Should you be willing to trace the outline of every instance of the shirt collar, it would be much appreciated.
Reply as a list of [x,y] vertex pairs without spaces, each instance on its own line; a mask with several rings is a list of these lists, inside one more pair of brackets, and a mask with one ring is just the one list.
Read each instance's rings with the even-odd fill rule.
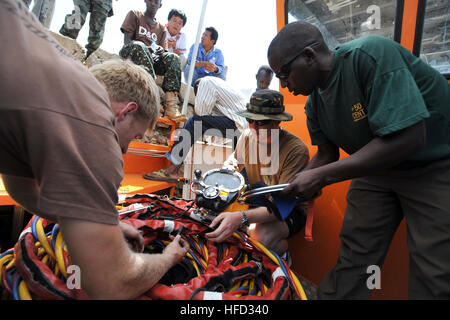
[[[206,55],[206,50],[205,49],[201,43],[199,43],[199,45],[201,48],[205,53]],[[215,44],[209,52],[210,54],[210,52],[214,52],[215,50]]]

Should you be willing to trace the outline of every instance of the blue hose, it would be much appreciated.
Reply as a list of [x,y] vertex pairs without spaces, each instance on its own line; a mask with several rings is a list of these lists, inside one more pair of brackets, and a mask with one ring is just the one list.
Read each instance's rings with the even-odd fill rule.
[[36,241],[39,241],[38,235],[37,234],[36,225],[39,218],[38,216],[35,216],[32,223],[32,233]]
[[0,259],[9,254],[13,254],[14,253],[14,249],[10,249],[6,251],[0,255]]
[[56,223],[53,227],[51,234],[52,234],[52,239],[51,243],[53,250],[54,252],[55,250],[56,239],[59,232],[59,227]]
[[13,299],[16,300],[20,300],[19,290],[18,290],[20,282],[22,281],[22,277],[20,276],[18,276],[15,281],[12,287],[12,291]]

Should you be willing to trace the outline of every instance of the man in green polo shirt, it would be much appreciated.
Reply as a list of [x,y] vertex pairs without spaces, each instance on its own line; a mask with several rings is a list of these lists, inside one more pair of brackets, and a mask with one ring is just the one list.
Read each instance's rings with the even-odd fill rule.
[[[340,235],[341,241],[338,262],[320,284],[318,296],[323,299],[364,299],[369,297],[371,290],[367,287],[368,267],[382,265],[394,234],[401,220],[405,217],[410,254],[409,297],[415,299],[450,299],[450,86],[443,76],[397,43],[385,38],[373,36],[356,39],[331,50],[327,47],[319,30],[306,22],[295,22],[284,27],[273,40],[268,51],[269,63],[284,87],[295,94],[309,95],[305,108],[312,144],[318,145],[318,151],[305,170],[298,174],[283,193],[287,196],[313,197],[322,188],[336,182],[353,179],[347,195],[347,207]],[[339,148],[350,155],[339,161]]]

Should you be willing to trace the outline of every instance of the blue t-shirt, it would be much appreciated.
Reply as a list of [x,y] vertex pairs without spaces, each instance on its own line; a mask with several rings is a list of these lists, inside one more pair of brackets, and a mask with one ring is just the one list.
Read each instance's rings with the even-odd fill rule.
[[[196,61],[207,61],[212,62],[216,64],[218,68],[218,72],[209,72],[202,67],[195,68],[191,84],[193,86],[196,80],[208,76],[214,76],[226,80],[225,73],[224,57],[220,49],[213,47],[206,55],[205,49],[200,42],[198,50]],[[192,45],[189,52],[187,63],[184,70],[185,80],[187,83],[190,66],[191,60],[193,55],[194,45]]]

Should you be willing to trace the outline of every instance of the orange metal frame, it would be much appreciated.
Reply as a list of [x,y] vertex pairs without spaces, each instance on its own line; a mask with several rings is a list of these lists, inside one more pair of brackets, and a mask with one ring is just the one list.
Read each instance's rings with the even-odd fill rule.
[[[174,188],[174,183],[147,180],[142,177],[144,173],[152,172],[169,166],[168,160],[164,157],[152,157],[152,155],[159,152],[161,156],[165,152],[169,151],[173,143],[173,133],[176,127],[173,121],[160,117],[157,121],[171,125],[171,137],[169,146],[156,145],[132,141],[128,150],[136,150],[127,154],[123,155],[124,163],[124,177],[119,190],[119,194],[131,195],[138,193],[151,193],[170,188],[170,196],[173,196]],[[7,205],[19,206],[10,196],[7,192],[0,175],[0,206]]]
[[[134,141],[132,141],[128,149],[128,153],[123,156],[124,162],[124,176],[119,193],[125,194],[148,193],[153,193],[157,191],[171,188],[170,195],[173,196],[174,188],[174,184],[166,182],[148,180],[143,178],[143,174],[146,173],[156,171],[168,167],[170,163],[166,158],[161,156],[166,152],[169,151],[173,143],[173,134],[176,126],[173,121],[163,118],[159,118],[157,121],[171,125],[171,136],[169,146],[156,145]],[[158,157],[154,157],[155,154],[159,155]]]
[[6,190],[1,176],[0,174],[0,206],[17,205],[18,205],[9,195]]
[[[293,269],[307,279],[317,285],[330,269],[336,264],[340,242],[339,235],[346,206],[346,194],[350,181],[345,181],[324,188],[322,196],[316,200],[314,208],[315,212],[313,231],[314,242],[306,242],[300,233],[289,241],[289,249],[293,258]],[[409,263],[408,251],[406,243],[406,229],[404,221],[400,226],[394,238],[382,269],[380,290],[374,290],[372,299],[407,299]],[[284,94],[287,111],[294,115],[294,120],[283,125],[285,129],[297,135],[309,146],[311,157],[316,153],[316,147],[312,146],[307,128],[304,107],[307,97],[301,96],[295,97],[286,90],[280,87],[280,91]],[[400,44],[412,51],[413,49],[419,0],[404,1],[403,19]],[[285,0],[277,0],[277,29],[279,32],[285,24]],[[348,156],[341,150],[342,157]]]

